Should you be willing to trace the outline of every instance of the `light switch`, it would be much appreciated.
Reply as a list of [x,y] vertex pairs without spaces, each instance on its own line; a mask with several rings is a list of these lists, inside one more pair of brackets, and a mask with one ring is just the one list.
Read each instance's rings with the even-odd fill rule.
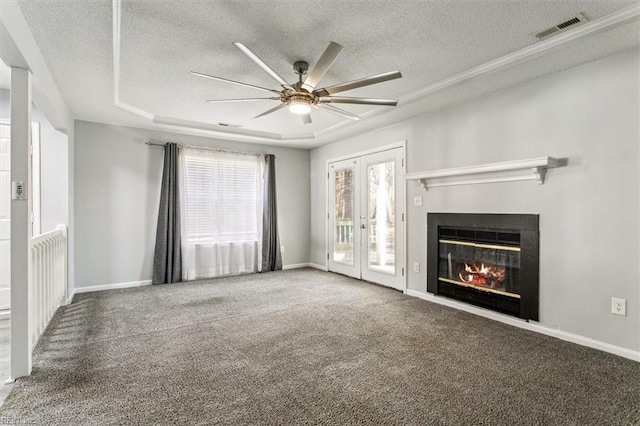
[[422,196],[414,196],[413,203],[416,207],[422,206]]

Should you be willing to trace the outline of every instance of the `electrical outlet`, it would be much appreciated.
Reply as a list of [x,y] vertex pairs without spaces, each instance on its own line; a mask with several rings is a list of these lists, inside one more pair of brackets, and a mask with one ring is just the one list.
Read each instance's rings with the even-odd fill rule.
[[414,262],[413,269],[413,270],[415,273],[419,273],[420,271],[420,263],[418,262]]
[[626,316],[626,301],[625,299],[617,298],[613,298],[612,296],[611,301],[611,310],[612,314],[620,315],[622,316]]
[[422,206],[422,196],[414,196],[413,203],[416,207]]
[[283,244],[282,246],[281,244],[280,249],[281,254],[283,254],[285,250],[285,248]]

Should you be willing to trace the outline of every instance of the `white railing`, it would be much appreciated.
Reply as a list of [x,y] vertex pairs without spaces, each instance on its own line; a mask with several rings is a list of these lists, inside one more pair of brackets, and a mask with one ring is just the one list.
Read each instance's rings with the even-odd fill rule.
[[55,230],[31,238],[31,260],[32,274],[30,294],[30,312],[32,313],[30,323],[30,339],[31,347],[34,347],[60,305],[66,304],[67,298],[67,227],[63,225],[58,225]]

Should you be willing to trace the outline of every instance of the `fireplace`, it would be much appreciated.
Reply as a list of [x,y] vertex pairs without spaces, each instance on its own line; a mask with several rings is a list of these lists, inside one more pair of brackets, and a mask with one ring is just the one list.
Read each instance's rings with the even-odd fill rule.
[[538,320],[539,290],[539,216],[522,214],[474,214],[452,213],[428,213],[427,220],[427,291],[434,294],[447,297],[506,314],[526,319]]

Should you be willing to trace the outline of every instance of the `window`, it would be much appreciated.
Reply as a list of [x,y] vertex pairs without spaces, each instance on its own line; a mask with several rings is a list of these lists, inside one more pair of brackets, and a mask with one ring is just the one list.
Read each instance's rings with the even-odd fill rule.
[[257,241],[259,225],[257,203],[262,198],[260,181],[262,177],[261,163],[257,155],[184,148],[184,182],[186,215],[185,219],[189,225],[186,237],[189,243],[208,242],[226,242]]
[[188,279],[237,273],[254,272],[259,270],[258,263],[262,234],[263,184],[263,174],[264,160],[262,155],[237,153],[184,147],[180,151],[181,183],[180,183],[183,256],[189,265],[183,272]]

